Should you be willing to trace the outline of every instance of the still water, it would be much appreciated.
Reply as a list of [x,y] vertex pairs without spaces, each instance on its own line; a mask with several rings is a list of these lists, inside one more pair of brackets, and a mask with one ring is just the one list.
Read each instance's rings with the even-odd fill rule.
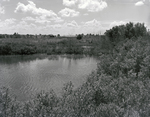
[[95,70],[97,65],[98,59],[94,58],[95,57],[75,56],[62,56],[56,55],[58,56],[37,55],[34,55],[30,56],[0,56],[0,87],[4,86],[10,88],[11,92],[11,94],[16,96],[18,100],[23,101],[29,100],[31,98],[38,92],[42,90],[48,91],[52,89],[59,95],[61,94],[61,90],[64,84],[70,81],[73,83],[75,88],[79,87],[86,79],[87,75],[91,73],[94,69]]

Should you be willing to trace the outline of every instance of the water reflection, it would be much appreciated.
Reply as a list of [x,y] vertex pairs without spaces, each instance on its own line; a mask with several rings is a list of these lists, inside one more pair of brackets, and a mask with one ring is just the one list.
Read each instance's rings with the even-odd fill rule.
[[18,64],[19,62],[23,63],[24,62],[34,61],[35,59],[39,59],[39,60],[43,59],[47,57],[47,55],[43,54],[39,55],[16,55],[4,56],[0,56],[0,64]]
[[97,59],[92,57],[78,56],[69,56],[65,55],[61,56],[55,55],[56,56],[38,55],[34,55],[30,56],[10,56],[0,57],[0,86],[3,86],[11,88],[12,92],[12,94],[14,94],[17,96],[18,100],[27,100],[30,98],[36,93],[42,90],[50,91],[48,90],[53,89],[59,95],[63,86],[63,84],[72,81],[75,87],[75,88],[80,86],[85,80],[87,76],[92,70],[96,69],[97,64],[98,60]]

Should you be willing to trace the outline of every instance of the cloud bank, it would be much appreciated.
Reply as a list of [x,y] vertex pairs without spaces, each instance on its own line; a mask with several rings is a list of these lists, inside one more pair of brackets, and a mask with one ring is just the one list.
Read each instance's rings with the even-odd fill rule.
[[59,17],[58,17],[56,13],[55,14],[52,10],[48,10],[41,8],[37,8],[35,3],[31,1],[28,1],[28,5],[24,5],[24,4],[19,2],[17,5],[17,6],[14,12],[17,13],[30,13],[35,15],[38,16],[37,19],[45,21],[44,20],[47,22],[50,20],[57,21],[55,22],[64,21]]
[[101,0],[102,1],[96,0],[79,0],[78,8],[82,9],[86,9],[90,12],[97,12],[101,11],[107,7],[107,3],[106,2]]
[[79,9],[85,9],[90,12],[97,12],[101,11],[107,7],[108,5],[106,4],[108,3],[102,0],[63,0],[63,5],[67,6],[71,7],[69,6],[77,5]]

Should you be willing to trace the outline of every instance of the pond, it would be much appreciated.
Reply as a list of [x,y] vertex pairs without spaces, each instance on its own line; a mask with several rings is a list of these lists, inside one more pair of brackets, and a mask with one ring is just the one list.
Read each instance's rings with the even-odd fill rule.
[[26,101],[30,99],[37,93],[41,91],[41,90],[48,91],[52,89],[59,95],[61,94],[61,90],[64,84],[70,81],[72,81],[74,88],[78,87],[85,81],[87,77],[92,71],[96,69],[97,65],[98,59],[94,57],[84,56],[75,56],[69,55],[71,56],[63,55],[65,56],[55,55],[48,55],[50,56],[44,55],[28,55],[24,56],[0,56],[0,87],[7,87],[11,90],[11,95],[15,95],[19,101]]

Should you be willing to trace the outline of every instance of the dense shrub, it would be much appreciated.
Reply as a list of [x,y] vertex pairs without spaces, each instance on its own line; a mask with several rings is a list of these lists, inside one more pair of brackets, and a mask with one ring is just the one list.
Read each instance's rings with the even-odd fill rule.
[[12,53],[12,49],[10,45],[11,44],[1,44],[0,47],[0,55],[8,55]]
[[105,33],[105,34],[113,44],[119,43],[118,42],[123,40],[127,38],[127,39],[131,39],[131,38],[135,37],[137,38],[141,36],[142,37],[146,35],[147,31],[147,30],[144,24],[140,23],[132,24],[134,23],[130,22],[125,25],[116,26],[111,29],[107,30]]

